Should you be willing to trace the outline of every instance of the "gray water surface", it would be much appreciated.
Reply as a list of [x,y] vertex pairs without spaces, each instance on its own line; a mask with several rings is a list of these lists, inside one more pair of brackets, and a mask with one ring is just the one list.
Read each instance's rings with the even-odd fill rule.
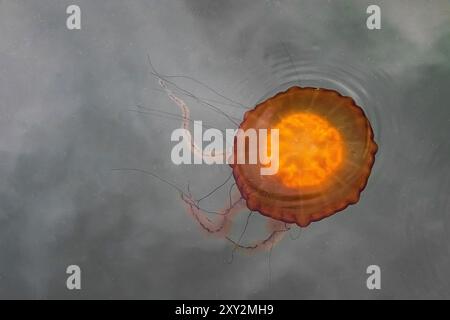
[[[82,30],[67,31],[65,10],[71,1],[41,0],[37,1],[0,0],[0,245],[0,298],[204,298],[223,299],[262,298],[266,299],[339,298],[450,298],[450,141],[450,4],[447,0],[335,1],[224,1],[220,0],[128,1],[76,1],[82,11]],[[158,73],[178,76],[167,79],[236,119],[241,119],[245,109],[293,85],[330,88],[352,97],[363,108],[372,124],[379,150],[369,183],[357,205],[299,231],[295,229],[271,250],[247,254],[237,251],[230,262],[233,246],[223,238],[208,237],[186,211],[177,191],[155,178],[135,172],[114,172],[113,168],[135,168],[151,171],[199,197],[224,181],[231,171],[228,166],[175,166],[170,159],[172,131],[180,126],[179,111],[151,75],[147,54]],[[191,109],[192,118],[221,129],[237,127],[229,119],[196,100],[180,94]],[[82,268],[82,291],[66,290],[66,268],[73,263]],[[245,244],[264,236],[264,219],[255,213],[242,240]],[[366,267],[376,263],[382,271],[382,290],[366,289]],[[382,11],[382,30],[366,29],[367,5],[378,4]],[[228,198],[226,187],[202,204],[213,210],[224,206]],[[236,239],[245,224],[246,211],[236,218],[236,226],[231,235]],[[148,109],[148,113],[135,112],[137,104]]]

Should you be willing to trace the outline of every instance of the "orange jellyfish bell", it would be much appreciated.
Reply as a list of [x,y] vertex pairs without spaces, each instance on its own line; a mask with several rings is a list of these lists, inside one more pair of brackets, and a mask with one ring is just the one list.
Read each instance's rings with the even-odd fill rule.
[[[366,186],[375,158],[377,148],[371,126],[363,111],[351,98],[342,96],[336,91],[324,89],[292,87],[286,91],[279,93],[246,112],[239,128],[244,130],[251,129],[279,129],[279,164],[277,173],[270,175],[261,175],[262,163],[252,164],[231,164],[235,181],[249,209],[257,211],[266,216],[288,223],[295,223],[302,227],[336,213],[357,202],[361,192]],[[237,148],[235,139],[234,157],[237,158]],[[268,150],[270,154],[270,140]]]

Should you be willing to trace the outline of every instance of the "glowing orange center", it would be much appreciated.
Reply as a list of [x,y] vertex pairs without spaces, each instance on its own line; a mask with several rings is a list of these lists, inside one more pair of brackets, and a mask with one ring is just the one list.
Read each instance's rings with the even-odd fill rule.
[[281,181],[285,186],[294,188],[298,187],[315,186],[324,183],[336,170],[342,162],[344,145],[339,131],[323,118],[315,114],[307,112],[302,112],[289,115],[283,118],[276,124],[272,128],[279,128],[279,170],[277,174]]

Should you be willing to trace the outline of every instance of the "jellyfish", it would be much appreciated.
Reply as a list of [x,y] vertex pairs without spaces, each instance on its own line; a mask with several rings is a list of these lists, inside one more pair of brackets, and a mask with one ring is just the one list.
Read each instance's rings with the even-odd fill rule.
[[[361,194],[367,183],[375,160],[375,155],[378,149],[370,123],[362,108],[351,98],[329,89],[292,86],[288,90],[280,92],[246,111],[240,124],[233,119],[228,119],[237,124],[237,129],[279,129],[279,171],[273,175],[260,175],[262,163],[251,164],[231,162],[231,173],[225,182],[213,190],[210,194],[216,191],[232,178],[236,181],[229,191],[229,201],[222,209],[212,212],[202,208],[200,202],[207,197],[195,198],[191,193],[189,187],[187,193],[171,183],[179,192],[188,212],[207,233],[223,237],[233,243],[235,249],[239,248],[248,250],[271,249],[293,225],[304,229],[312,222],[321,220],[343,210],[350,205],[358,202]],[[234,217],[244,210],[250,210],[247,222],[252,214],[258,213],[269,218],[267,224],[268,236],[244,246],[240,242],[242,236],[237,240],[233,240],[229,235]],[[161,89],[173,103],[177,105],[181,113],[181,127],[190,130],[190,110],[185,101],[169,87],[174,87],[179,93],[186,94],[195,99],[200,99],[185,91],[156,71],[149,60],[152,69],[151,74],[157,78]],[[189,149],[194,155],[211,160],[223,157],[236,157],[236,138],[234,145],[212,153],[201,149],[192,138]],[[214,109],[228,117],[220,109]],[[268,152],[271,153],[269,140]],[[153,174],[157,178],[168,183]]]
[[259,170],[260,164],[232,164],[233,173],[237,186],[246,202],[247,207],[264,215],[288,223],[294,223],[304,228],[314,221],[318,221],[345,209],[349,205],[358,202],[361,192],[366,186],[375,158],[377,147],[371,126],[363,111],[351,98],[342,96],[336,91],[318,88],[291,87],[287,91],[279,93],[259,104],[253,109],[245,113],[240,129],[255,128],[277,128],[279,132],[279,169],[276,175],[261,175]]

